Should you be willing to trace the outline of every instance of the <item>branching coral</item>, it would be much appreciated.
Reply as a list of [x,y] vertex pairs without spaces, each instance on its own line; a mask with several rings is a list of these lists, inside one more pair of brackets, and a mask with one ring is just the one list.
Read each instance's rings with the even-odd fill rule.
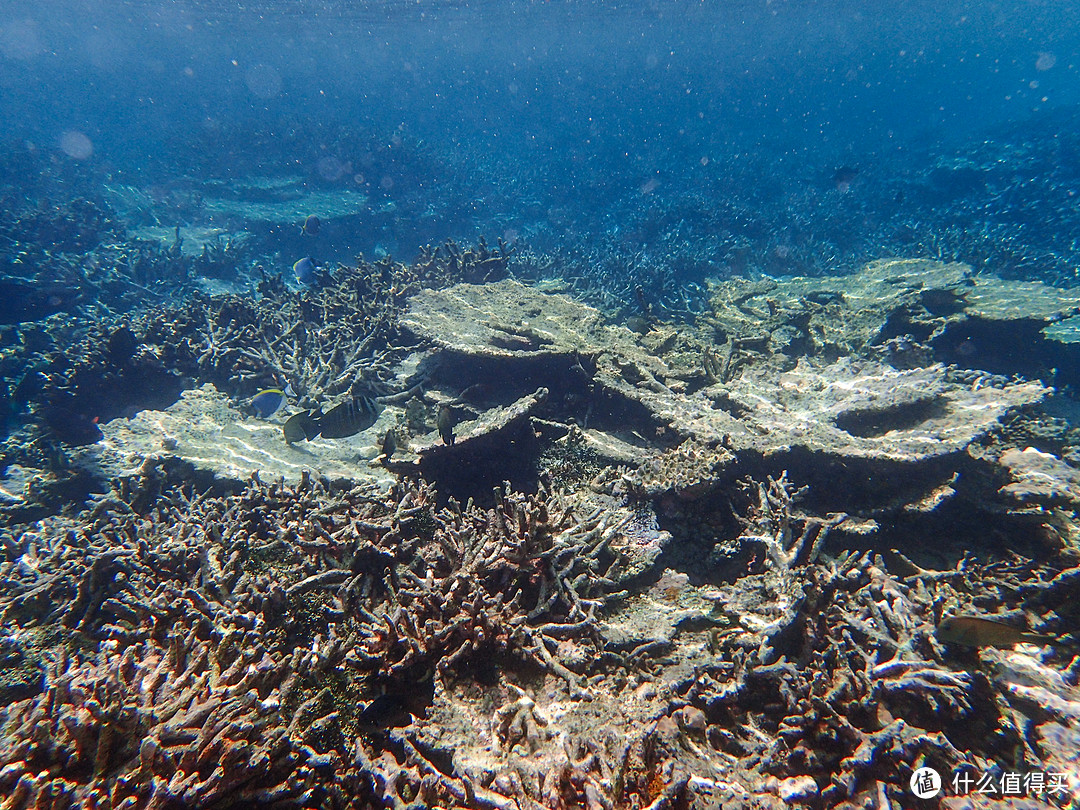
[[0,781],[8,793],[8,806],[36,806],[43,801],[55,806],[167,807],[178,803],[194,807],[224,807],[239,801],[262,802],[301,799],[314,793],[304,780],[312,774],[312,750],[292,739],[280,719],[281,693],[291,688],[290,670],[269,657],[256,638],[231,637],[201,642],[192,630],[172,635],[166,648],[151,641],[129,646],[103,645],[95,655],[70,658],[62,652],[47,670],[45,692],[4,709]]
[[[6,746],[0,753],[0,774],[23,801],[51,796],[67,801],[148,801],[152,807],[175,802],[211,807],[232,798],[305,802],[314,773],[334,763],[357,762],[355,734],[366,709],[383,690],[407,691],[424,678],[442,679],[493,656],[548,670],[584,696],[584,678],[559,660],[556,651],[571,634],[590,645],[596,612],[615,592],[616,556],[605,549],[618,529],[598,513],[580,516],[569,502],[549,495],[525,496],[502,490],[492,510],[454,504],[437,511],[432,491],[422,484],[382,495],[358,490],[332,490],[306,477],[296,488],[253,480],[243,492],[229,496],[196,495],[185,489],[165,486],[151,508],[141,515],[117,492],[85,516],[80,527],[57,518],[30,532],[5,536],[1,609],[15,636],[58,624],[62,633],[45,652],[44,691],[0,711]],[[506,739],[532,726],[517,710],[506,720]],[[138,486],[157,486],[149,469],[126,497],[137,502]],[[345,788],[336,782],[323,793],[343,798]]]
[[56,319],[38,336],[28,327],[26,340],[5,353],[6,374],[18,381],[9,393],[30,422],[71,444],[84,444],[101,438],[95,421],[171,404],[186,384],[211,382],[232,396],[251,396],[260,388],[290,383],[312,406],[358,387],[377,387],[392,376],[391,366],[414,341],[403,334],[396,322],[408,299],[422,288],[438,288],[466,279],[484,280],[504,275],[511,249],[504,245],[491,249],[481,240],[476,248],[461,248],[451,242],[427,251],[411,266],[386,259],[336,269],[321,285],[299,293],[288,290],[280,279],[263,278],[259,296],[193,294],[182,305],[162,307],[123,317],[107,315],[89,326]]

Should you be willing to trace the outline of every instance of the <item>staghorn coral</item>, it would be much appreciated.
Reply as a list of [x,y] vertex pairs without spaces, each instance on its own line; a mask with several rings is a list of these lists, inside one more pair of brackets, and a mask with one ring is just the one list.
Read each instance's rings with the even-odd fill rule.
[[320,760],[310,748],[292,740],[280,717],[281,693],[290,689],[290,672],[260,649],[256,639],[231,636],[201,642],[192,630],[173,634],[165,647],[150,641],[122,648],[103,644],[94,655],[69,658],[62,651],[48,667],[43,694],[8,706],[4,712],[0,783],[8,794],[6,806],[91,806],[97,804],[113,807],[225,807],[238,802],[303,801],[314,793],[308,782]]
[[503,274],[511,250],[502,245],[492,251],[481,238],[476,248],[461,248],[451,241],[433,249],[425,248],[415,263],[408,265],[385,258],[372,263],[360,259],[356,267],[339,266],[318,286],[298,294],[288,291],[281,279],[264,277],[259,286],[261,300],[235,295],[198,298],[180,311],[152,318],[144,324],[145,342],[163,346],[174,358],[171,365],[203,381],[210,381],[232,394],[248,395],[279,378],[287,379],[312,403],[349,391],[360,381],[386,380],[393,359],[399,359],[399,349],[411,344],[403,339],[396,321],[408,298],[424,288],[440,288],[467,278],[485,279]]
[[[851,553],[835,559],[799,564],[791,554],[774,560],[775,567],[708,594],[721,607],[722,627],[711,632],[710,647],[719,656],[675,690],[707,714],[709,742],[756,772],[776,776],[778,782],[759,782],[782,796],[798,784],[804,799],[832,806],[876,792],[900,798],[915,756],[947,772],[965,763],[984,770],[991,761],[1008,761],[1023,742],[1015,711],[1016,669],[997,666],[999,651],[982,652],[988,666],[957,666],[956,652],[941,648],[932,633],[942,610],[965,612],[970,592],[985,594],[995,584],[1005,605],[1018,603],[1022,590],[1015,585],[1032,574],[1012,564],[972,565],[948,573],[916,569],[907,577],[892,575],[881,556]],[[1029,749],[1027,765],[1059,763],[1060,749],[1051,746],[1042,754]],[[1043,674],[1039,683],[1056,685],[1061,707],[1076,699],[1075,689]],[[778,521],[776,511],[758,526],[772,526],[772,541],[782,546],[783,502]],[[1053,719],[1043,733],[1051,740],[1058,729]],[[781,494],[773,481],[765,491],[768,496]],[[912,566],[901,554],[896,567]]]
[[524,657],[564,678],[577,691],[580,677],[552,656],[564,634],[583,631],[595,622],[597,611],[614,595],[617,558],[606,548],[620,527],[598,510],[581,518],[570,505],[557,499],[516,497],[507,490],[497,494],[496,507],[482,512],[452,504],[438,516],[440,524],[426,548],[418,549],[412,564],[399,570],[396,588],[387,588],[387,601],[370,610],[383,618],[372,628],[364,628],[358,659],[379,667],[380,677],[405,683],[418,667],[435,665],[437,675],[483,653]]
[[[303,478],[295,485],[252,480],[238,492],[196,493],[169,465],[149,464],[78,518],[54,518],[1,537],[0,609],[5,628],[5,671],[26,673],[16,699],[1,711],[0,779],[16,807],[48,800],[65,807],[94,800],[134,806],[223,806],[232,799],[300,806],[512,808],[710,806],[722,796],[767,807],[787,796],[832,807],[880,790],[896,797],[919,757],[943,767],[1001,760],[1023,742],[1015,719],[1043,703],[1055,713],[1038,725],[1041,750],[1060,753],[1076,688],[1016,659],[997,670],[997,652],[983,653],[986,666],[960,665],[932,636],[940,611],[971,611],[973,596],[1051,616],[1066,609],[1069,568],[1031,561],[969,562],[952,571],[929,571],[898,555],[891,564],[868,552],[823,557],[824,540],[843,516],[816,517],[799,510],[799,488],[785,476],[748,483],[736,542],[758,550],[762,568],[727,585],[695,585],[676,573],[648,591],[640,583],[657,557],[634,557],[644,526],[636,511],[597,493],[521,495],[500,487],[488,508],[452,502],[440,509],[429,485],[402,485],[388,492]],[[1064,754],[1032,752],[1032,762],[1065,763]]]
[[[502,491],[493,510],[455,505],[436,511],[431,490],[423,485],[383,494],[359,489],[333,490],[306,478],[296,487],[253,482],[239,494],[214,497],[168,486],[151,468],[99,504],[78,523],[56,518],[31,531],[5,535],[0,609],[14,639],[40,628],[58,626],[62,634],[39,652],[46,663],[41,693],[13,704],[0,713],[6,746],[0,753],[0,771],[22,803],[48,796],[69,803],[97,800],[216,806],[230,796],[304,804],[312,795],[311,774],[334,763],[357,762],[355,731],[369,722],[363,715],[383,690],[405,693],[421,678],[442,679],[494,656],[552,672],[580,696],[586,689],[583,676],[560,661],[557,652],[569,635],[584,634],[585,645],[599,609],[616,594],[617,556],[606,549],[618,530],[600,511],[580,516],[572,504],[547,495],[528,497]],[[345,802],[346,788],[336,782],[319,790],[327,800]],[[138,496],[144,487],[160,491],[156,499]],[[151,504],[142,515],[131,506]],[[351,693],[352,707],[338,700]]]

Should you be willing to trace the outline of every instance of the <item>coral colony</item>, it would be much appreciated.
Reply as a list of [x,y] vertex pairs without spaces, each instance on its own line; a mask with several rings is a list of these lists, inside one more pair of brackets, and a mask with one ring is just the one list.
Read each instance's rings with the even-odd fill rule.
[[[1032,802],[1073,802],[1080,734],[1077,643],[1079,570],[1077,430],[1045,408],[1050,382],[1076,384],[1076,347],[1053,332],[1078,311],[1075,299],[1047,286],[972,276],[966,267],[925,261],[876,262],[845,278],[714,282],[707,307],[692,323],[651,322],[635,330],[572,298],[509,280],[510,250],[447,244],[406,265],[389,259],[336,267],[320,285],[298,292],[265,278],[258,297],[213,294],[75,330],[63,320],[12,328],[4,358],[32,427],[7,443],[1,600],[0,775],[4,807],[589,808],[905,807],[939,775],[952,796],[991,778],[1003,807],[1015,779]],[[337,405],[333,434],[287,441],[287,419]],[[157,381],[160,401],[133,409],[147,380]],[[983,336],[1005,332],[1025,336],[1007,348]]]

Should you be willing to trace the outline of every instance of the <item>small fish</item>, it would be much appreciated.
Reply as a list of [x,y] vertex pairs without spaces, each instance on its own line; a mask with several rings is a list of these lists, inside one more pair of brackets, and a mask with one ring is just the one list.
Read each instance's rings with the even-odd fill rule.
[[391,428],[386,432],[381,445],[381,456],[380,460],[383,462],[389,461],[398,448],[398,440],[395,429]]
[[281,410],[287,402],[289,394],[285,390],[277,389],[265,389],[260,391],[250,400],[250,404],[257,417],[264,419],[269,419]]
[[1010,647],[1020,642],[1044,645],[1059,642],[1059,637],[1024,631],[1003,622],[981,617],[963,615],[944,617],[936,629],[936,637],[943,643],[974,647],[992,646],[997,647]]
[[309,257],[304,257],[295,262],[292,267],[296,279],[301,283],[307,285],[312,283],[315,279],[315,275],[317,267],[314,261]]
[[362,726],[370,726],[376,729],[384,729],[391,726],[400,725],[406,725],[414,719],[407,708],[404,696],[399,696],[384,694],[371,701],[360,713],[357,718]]
[[310,410],[295,414],[288,419],[283,426],[283,432],[285,440],[289,444],[304,440],[311,440],[319,436],[321,430],[314,411]]
[[305,220],[301,227],[301,233],[304,235],[314,236],[318,234],[321,226],[321,221],[319,217],[315,215],[309,215]]
[[321,435],[328,439],[348,437],[365,430],[375,423],[382,409],[371,397],[359,395],[336,406],[318,419]]
[[456,439],[454,432],[455,423],[453,411],[448,405],[442,405],[439,410],[437,420],[437,429],[445,445],[453,445]]

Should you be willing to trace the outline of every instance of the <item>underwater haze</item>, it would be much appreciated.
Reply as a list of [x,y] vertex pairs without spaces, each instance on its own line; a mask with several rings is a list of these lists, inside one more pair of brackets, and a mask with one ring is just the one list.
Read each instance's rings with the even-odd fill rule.
[[[661,160],[699,158],[731,145],[802,150],[828,158],[847,150],[867,154],[971,136],[1000,122],[1028,120],[1034,112],[1076,104],[1079,9],[1061,2],[906,3],[891,7],[859,2],[535,3],[325,3],[5,2],[1,17],[5,132],[53,147],[65,131],[82,131],[105,159],[170,152],[205,128],[228,123],[274,137],[284,116],[300,128],[333,125],[403,126],[444,149],[460,142],[471,150],[494,147],[521,156],[575,151],[590,158],[641,160],[640,170],[662,169]],[[243,152],[242,143],[223,142],[223,152]]]
[[[409,224],[386,225],[373,216],[355,223],[367,236],[339,234],[325,244],[326,258],[347,259],[359,251],[413,255],[419,244],[486,233],[524,239],[541,250],[594,250],[623,257],[674,239],[693,276],[722,269],[739,239],[754,242],[755,253],[794,252],[790,269],[824,274],[891,250],[904,238],[927,251],[927,216],[948,220],[948,208],[970,179],[919,181],[935,167],[947,172],[990,137],[1009,141],[1000,148],[1046,148],[1059,131],[1071,137],[1054,148],[1073,149],[1070,127],[1080,91],[1077,70],[1080,8],[1061,2],[914,2],[886,5],[856,2],[376,3],[6,2],[0,12],[4,141],[131,185],[160,187],[187,178],[300,175],[307,186],[362,192],[393,207]],[[842,168],[853,168],[858,201],[828,199]],[[987,170],[1024,172],[1025,155],[983,155]],[[824,218],[817,205],[836,210],[838,218],[871,218],[860,234]],[[1065,269],[1050,256],[1029,259],[1026,271],[1061,275]],[[1072,153],[1065,151],[1057,180],[1076,180]],[[1030,252],[1072,251],[1048,236]],[[978,249],[950,242],[948,250],[971,262]],[[986,211],[978,225],[991,228],[1002,211]]]

